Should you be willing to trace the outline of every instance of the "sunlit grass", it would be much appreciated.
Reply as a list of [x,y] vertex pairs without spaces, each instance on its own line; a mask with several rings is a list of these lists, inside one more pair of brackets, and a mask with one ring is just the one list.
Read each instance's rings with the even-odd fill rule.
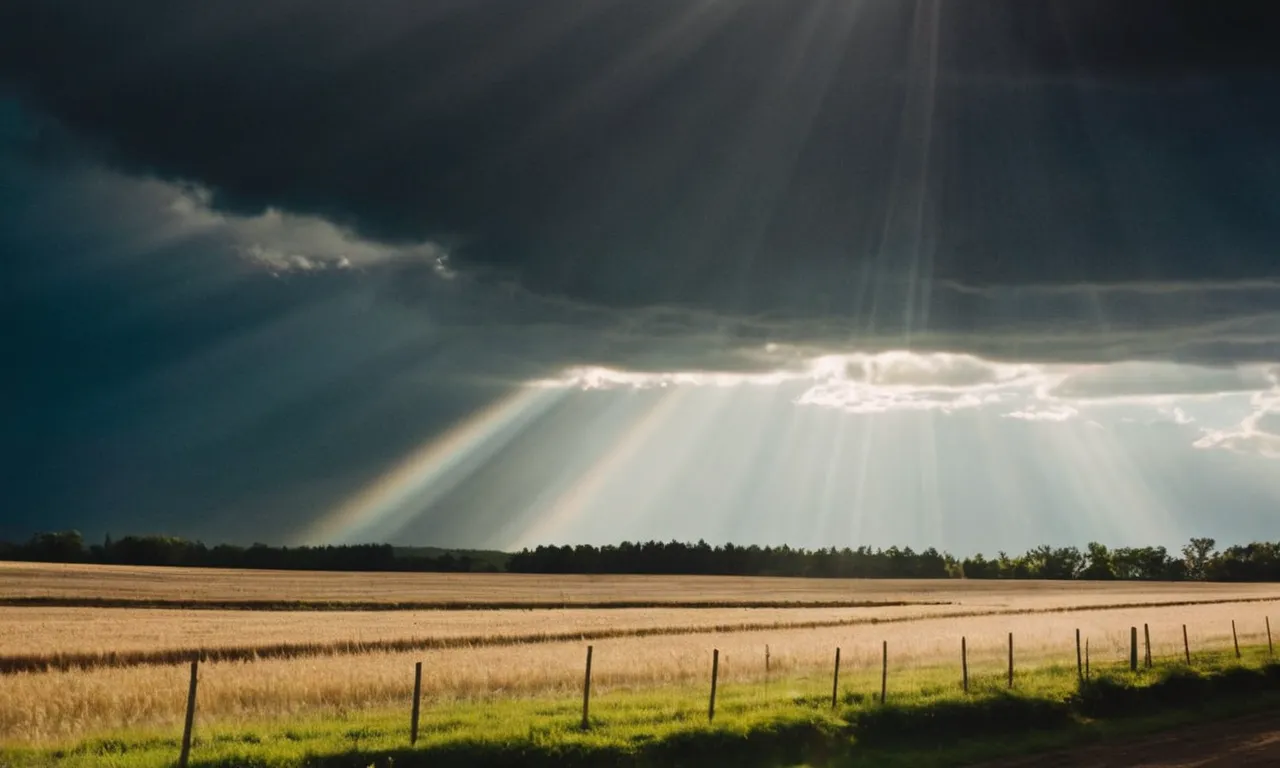
[[[714,721],[708,722],[709,684],[609,691],[592,699],[589,729],[581,729],[581,699],[576,695],[472,699],[423,710],[418,744],[409,749],[409,706],[290,719],[197,725],[193,766],[393,765],[471,765],[478,764],[575,765],[664,764],[660,756],[680,756],[692,763],[713,753],[746,765],[768,765],[842,755],[842,765],[949,765],[976,755],[996,755],[1065,742],[1064,737],[1089,738],[1214,714],[1200,706],[1223,701],[1237,708],[1270,704],[1280,687],[1280,673],[1265,646],[1243,646],[1240,661],[1232,651],[1198,654],[1193,669],[1168,659],[1134,673],[1112,661],[1092,668],[1092,681],[1082,692],[1074,665],[1052,665],[1016,672],[1012,691],[1003,675],[986,670],[971,676],[968,694],[952,667],[919,668],[894,678],[881,705],[879,669],[843,670],[833,708],[831,674],[790,675],[776,680],[720,685]],[[30,749],[0,751],[0,764],[157,768],[172,765],[180,742],[177,729],[129,729]]]
[[[770,675],[796,680],[827,675],[836,646],[842,647],[842,676],[849,686],[877,687],[882,641],[889,644],[889,692],[920,687],[934,674],[920,669],[949,669],[956,686],[960,678],[960,637],[967,637],[972,681],[1005,674],[1008,631],[1015,634],[1015,669],[1018,676],[1044,666],[1075,666],[1074,631],[1078,627],[1089,642],[1094,665],[1126,659],[1129,627],[1150,624],[1154,656],[1160,661],[1181,659],[1181,623],[1187,623],[1193,653],[1231,647],[1231,620],[1237,619],[1240,640],[1247,645],[1263,642],[1265,604],[1221,604],[1058,613],[932,618],[849,627],[618,638],[595,642],[593,681],[601,696],[616,691],[703,685],[709,676],[712,647],[721,650],[720,678],[727,686],[763,683],[766,645],[770,651]],[[428,706],[450,706],[456,701],[566,695],[580,687],[586,642],[550,642],[437,650],[202,663],[197,718],[204,727],[276,718],[325,717],[404,706],[411,696],[413,663],[424,662],[423,693]],[[172,665],[14,674],[0,677],[0,743],[36,745],[126,728],[176,728],[183,719],[187,669]],[[109,650],[113,635],[104,631],[91,640]],[[245,611],[241,620],[251,623],[257,614]],[[349,624],[347,631],[360,632],[359,624]],[[498,621],[504,612],[489,612]]]

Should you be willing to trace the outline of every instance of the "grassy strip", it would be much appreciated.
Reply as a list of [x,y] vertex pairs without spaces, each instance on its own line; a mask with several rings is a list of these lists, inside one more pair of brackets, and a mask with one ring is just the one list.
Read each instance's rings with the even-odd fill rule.
[[[971,693],[961,692],[953,669],[914,670],[900,674],[885,705],[877,701],[878,670],[853,670],[833,709],[829,678],[797,678],[770,684],[734,685],[723,688],[714,724],[707,723],[706,691],[688,688],[606,692],[593,704],[591,728],[579,729],[580,704],[566,700],[520,699],[462,702],[425,711],[417,748],[407,747],[407,713],[367,713],[324,720],[198,727],[192,765],[207,768],[403,768],[415,766],[563,766],[589,768],[600,766],[721,765],[733,762],[744,768],[798,764],[937,768],[1115,736],[1271,706],[1280,701],[1280,669],[1261,649],[1249,648],[1243,663],[1230,654],[1197,656],[1194,670],[1174,663],[1133,673],[1112,666],[1079,685],[1075,669],[1058,666],[1018,672],[1012,692],[997,673],[971,675]],[[134,733],[91,739],[61,748],[0,750],[0,765],[129,768],[171,766],[178,749],[178,734]]]

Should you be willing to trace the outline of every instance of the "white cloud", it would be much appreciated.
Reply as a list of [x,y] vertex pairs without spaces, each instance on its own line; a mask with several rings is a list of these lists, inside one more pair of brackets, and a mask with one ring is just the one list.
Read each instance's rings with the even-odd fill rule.
[[210,192],[201,188],[144,180],[126,180],[118,183],[135,185],[134,194],[168,200],[164,208],[171,220],[166,229],[174,235],[190,236],[201,235],[222,239],[245,259],[273,273],[299,272],[366,267],[397,260],[417,260],[428,264],[437,275],[446,279],[454,276],[447,252],[439,245],[429,242],[403,246],[390,246],[367,240],[320,217],[287,213],[273,208],[252,216],[221,213],[213,209]]
[[[1048,408],[1030,408],[1005,414],[1005,418],[1010,418],[1035,422],[1063,422],[1071,419],[1079,415],[1079,411],[1073,407],[1061,405]],[[1089,422],[1096,425],[1098,422]]]
[[[597,389],[695,386],[710,387],[795,385],[803,387],[793,401],[798,405],[827,408],[853,414],[917,411],[953,412],[990,409],[1003,418],[1054,425],[1078,419],[1091,428],[1105,430],[1110,422],[1185,427],[1198,423],[1185,404],[1202,408],[1212,399],[1217,421],[1246,405],[1242,395],[1252,395],[1237,427],[1205,431],[1195,445],[1280,458],[1280,372],[1259,366],[1223,369],[1167,363],[1123,363],[1106,365],[1074,366],[1003,363],[962,354],[902,351],[819,355],[803,359],[785,347],[768,343],[758,360],[778,360],[780,368],[762,372],[641,372],[595,367],[574,368],[560,377],[542,382],[543,386]],[[1150,409],[1148,418],[1135,417],[1134,410]]]
[[1207,431],[1205,435],[1194,443],[1195,447],[1205,449],[1220,449],[1247,454],[1255,454],[1272,459],[1280,459],[1280,435],[1256,430],[1243,423],[1239,428],[1231,430]]
[[935,410],[945,412],[976,408],[1004,401],[1019,392],[1029,392],[1044,384],[1050,375],[1046,366],[995,362],[964,354],[933,352],[890,351],[876,354],[826,355],[813,361],[810,368],[815,383],[797,400],[797,404],[829,407],[853,413],[873,413],[897,410]]
[[[133,251],[199,240],[272,274],[345,271],[370,277],[364,284],[422,308],[425,322],[464,349],[453,357],[472,376],[479,370],[513,383],[545,375],[550,365],[570,365],[564,373],[538,382],[544,386],[590,389],[669,387],[787,386],[795,404],[863,414],[896,411],[992,411],[992,417],[1051,423],[1079,419],[1101,425],[1134,418],[1134,407],[1159,417],[1135,422],[1233,427],[1206,430],[1196,445],[1272,454],[1279,429],[1273,412],[1259,400],[1252,412],[1242,411],[1246,396],[1280,398],[1280,369],[1257,364],[1224,366],[1132,361],[1151,356],[1152,343],[1164,350],[1234,345],[1259,350],[1256,359],[1280,336],[1280,316],[1268,309],[1222,315],[1213,321],[1160,327],[1154,336],[1134,321],[1103,333],[1075,322],[1049,328],[1027,325],[918,337],[932,348],[922,351],[884,349],[893,339],[867,335],[856,352],[831,339],[848,339],[848,325],[793,318],[734,316],[674,307],[611,308],[540,295],[524,287],[456,271],[445,248],[434,243],[388,245],[370,241],[319,217],[268,210],[249,216],[215,211],[208,191],[152,179],[135,179],[95,170],[84,181],[85,210],[108,211]],[[1234,306],[1260,291],[1265,299],[1280,291],[1280,281],[1258,281],[1215,285],[1184,284],[981,289],[949,286],[962,294],[1041,306],[1046,301],[1111,292],[1128,301],[1138,295],[1164,296],[1181,308],[1207,292]],[[996,360],[1010,349],[1030,350],[1044,359],[1111,361],[1088,364]],[[1230,354],[1217,352],[1190,359],[1232,359]]]
[[1038,380],[1043,374],[1042,368],[1034,365],[1000,363],[982,359],[972,355],[939,352],[917,353],[906,351],[892,351],[875,354],[830,355],[819,359],[814,364],[820,371],[842,379],[877,386],[917,387],[935,389],[963,389],[1005,385],[1034,378]]
[[[767,372],[717,372],[713,371],[639,372],[597,367],[571,368],[558,378],[537,382],[543,386],[595,389],[703,386],[777,385],[788,382],[800,382],[809,385],[794,401],[799,405],[825,407],[852,413],[935,410],[945,412],[977,408],[1032,394],[1054,379],[1045,366],[994,362],[962,354],[892,351],[872,354],[823,355]],[[767,344],[766,353],[788,359],[788,351]]]
[[680,386],[711,387],[727,387],[747,385],[774,385],[803,378],[803,374],[798,372],[778,371],[763,373],[749,373],[702,371],[651,372],[627,371],[597,366],[584,366],[567,369],[561,376],[533,382],[537,386],[552,388],[574,388],[586,390],[633,389],[647,389]]
[[1202,437],[1193,444],[1198,448],[1228,450],[1238,453],[1253,454],[1272,459],[1280,459],[1280,380],[1274,368],[1269,374],[1275,384],[1271,391],[1254,395],[1250,400],[1255,409],[1237,425],[1228,429],[1204,430]]
[[1271,386],[1266,367],[1259,365],[1228,367],[1212,367],[1162,362],[1121,362],[1082,367],[1063,377],[1049,393],[1054,397],[1072,400],[1103,400],[1116,401],[1137,400],[1150,403],[1167,402],[1175,398],[1200,397],[1216,397],[1226,394],[1257,391]]

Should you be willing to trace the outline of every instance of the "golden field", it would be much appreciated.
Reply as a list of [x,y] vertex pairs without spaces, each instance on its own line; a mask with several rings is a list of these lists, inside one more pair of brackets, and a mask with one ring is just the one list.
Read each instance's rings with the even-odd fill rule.
[[480,611],[264,611],[14,607],[0,607],[0,625],[8,629],[0,640],[0,659],[11,655],[92,654],[158,650],[179,652],[232,647],[255,647],[298,644],[299,649],[345,643],[373,645],[385,641],[439,640],[496,644],[524,644],[573,633],[588,635],[655,630],[668,633],[697,632],[713,628],[763,627],[780,628],[818,624],[855,624],[957,613],[961,607],[941,605],[864,608],[807,608],[783,609],[717,608],[492,610]]
[[[889,643],[890,685],[909,686],[913,668],[959,665],[960,636],[967,636],[973,674],[1001,672],[1005,663],[1007,633],[1014,632],[1016,665],[1075,664],[1074,631],[1083,631],[1095,660],[1117,660],[1127,653],[1128,627],[1149,624],[1156,657],[1182,655],[1181,624],[1187,624],[1193,651],[1231,648],[1231,621],[1236,620],[1242,644],[1265,643],[1264,618],[1279,608],[1280,588],[1266,585],[1124,584],[934,581],[929,582],[650,577],[529,577],[510,575],[330,574],[2,565],[0,569],[0,597],[32,596],[36,584],[46,595],[91,596],[144,595],[151,598],[199,595],[215,601],[253,596],[323,601],[416,600],[531,600],[607,602],[611,599],[757,601],[902,600],[944,604],[848,608],[563,609],[456,611],[254,611],[9,607],[0,609],[0,656],[305,644],[414,638],[476,638],[470,647],[213,662],[201,664],[198,720],[206,724],[404,707],[410,697],[414,661],[424,661],[424,692],[429,700],[566,693],[580,687],[585,641],[546,641],[546,634],[663,630],[669,634],[594,639],[594,687],[603,700],[620,688],[704,685],[709,673],[711,648],[721,649],[721,680],[727,685],[763,678],[765,645],[769,645],[773,676],[826,676],[838,645],[849,680],[878,667],[882,642]],[[174,726],[182,721],[187,669],[175,663],[0,675],[0,744],[44,743],[127,727]],[[844,622],[842,626],[784,628],[820,622]],[[732,630],[743,625],[778,625],[768,629]]]
[[965,605],[1013,607],[1015,603],[1054,606],[1264,597],[1280,593],[1273,585],[1235,585],[1192,583],[1082,582],[1007,582],[1001,581],[822,579],[715,576],[651,576],[300,572],[0,562],[0,599],[20,597],[75,598],[119,598],[136,600],[349,602],[494,603],[520,602],[562,605],[577,603],[637,602],[676,603],[689,601],[735,603],[766,600],[780,602],[878,601],[947,601]]

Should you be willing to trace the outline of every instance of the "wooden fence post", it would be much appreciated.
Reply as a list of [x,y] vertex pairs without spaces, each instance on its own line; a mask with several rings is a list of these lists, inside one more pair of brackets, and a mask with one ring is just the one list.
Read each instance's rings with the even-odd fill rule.
[[836,708],[838,703],[839,678],[840,664],[840,648],[836,647],[833,679],[832,702],[832,709]]
[[1149,628],[1149,624],[1144,623],[1145,660],[1145,667],[1149,669],[1151,668],[1153,663],[1152,661],[1150,637]]
[[1274,656],[1274,649],[1272,641],[1272,638],[1269,621],[1269,616],[1265,617],[1266,623],[1266,628],[1268,643],[1269,656]]
[[1191,667],[1191,658],[1189,650],[1189,646],[1187,628],[1184,623],[1182,626],[1182,632],[1184,640],[1184,649],[1186,664]]
[[964,692],[967,693],[969,688],[968,681],[967,654],[967,645],[966,638],[962,635],[962,684]]
[[410,740],[411,746],[415,746],[418,737],[420,708],[421,684],[422,662],[415,662],[415,670],[412,705],[411,710],[411,725]]
[[1237,659],[1241,658],[1241,653],[1239,647],[1238,638],[1236,630],[1236,624],[1234,620],[1232,620],[1233,643],[1235,651],[1235,655]]
[[1130,666],[1131,672],[1136,672],[1138,665],[1137,634],[1136,626],[1131,628],[1130,641],[1131,639],[1130,650]]
[[180,768],[187,768],[189,760],[197,693],[198,671],[199,660],[193,660],[190,665],[190,677],[184,726],[180,755],[178,764]]
[[770,672],[770,646],[766,643],[765,654],[765,661],[766,683]]
[[1090,668],[1090,643],[1088,637],[1085,640],[1085,676],[1086,680],[1091,679]]
[[881,704],[885,704],[887,692],[887,640],[882,642],[882,675],[881,698]]
[[1081,634],[1078,627],[1075,631],[1075,636],[1077,656],[1078,679],[1084,680],[1084,672],[1081,647]]
[[1008,635],[1008,687],[1012,689],[1014,680],[1014,659],[1013,638],[1013,634],[1011,631]]
[[719,656],[719,649],[713,649],[713,662],[710,697],[709,712],[709,722],[714,720],[718,672]]
[[589,729],[589,714],[591,674],[593,651],[593,646],[588,644],[585,669],[583,696],[583,707],[581,727],[584,730]]

